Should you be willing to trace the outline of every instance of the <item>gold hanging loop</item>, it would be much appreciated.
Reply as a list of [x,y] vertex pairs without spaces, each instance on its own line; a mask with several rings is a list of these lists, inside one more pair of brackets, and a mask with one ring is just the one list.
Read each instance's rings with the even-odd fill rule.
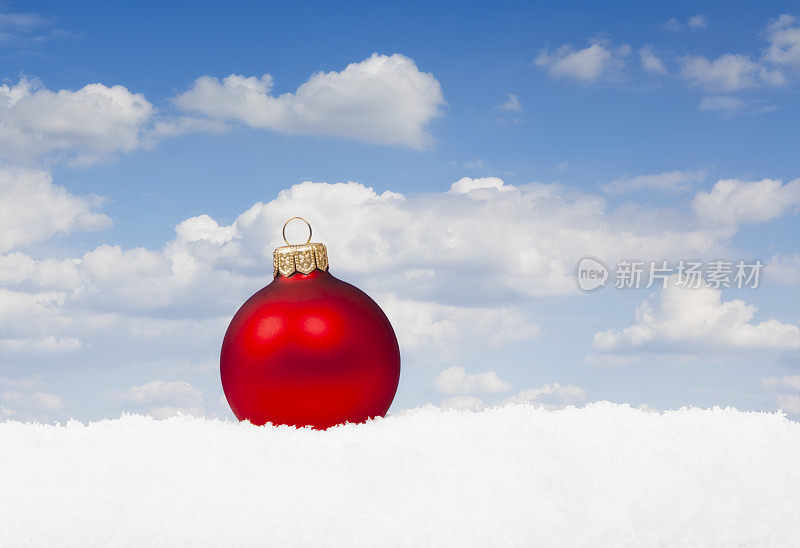
[[307,244],[311,241],[312,235],[312,228],[309,222],[303,218],[298,216],[294,216],[287,220],[283,226],[282,232],[283,238],[287,245],[305,245],[303,244],[292,244],[287,240],[285,232],[287,226],[291,221],[296,219],[303,221],[307,225],[309,232],[308,238],[305,244]]

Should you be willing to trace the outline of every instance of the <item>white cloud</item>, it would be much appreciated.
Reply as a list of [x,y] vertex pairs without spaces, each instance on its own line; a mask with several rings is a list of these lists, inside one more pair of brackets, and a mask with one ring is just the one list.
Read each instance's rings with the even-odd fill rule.
[[720,179],[709,192],[699,191],[690,204],[701,222],[726,226],[735,226],[746,223],[758,223],[770,221],[787,213],[795,211],[800,207],[800,178],[784,184],[778,179],[765,179],[758,181],[743,181],[735,179]]
[[773,22],[767,27],[767,31],[769,46],[763,57],[766,61],[778,66],[784,66],[795,73],[800,74],[800,25],[797,18],[787,14],[783,14],[777,20]]
[[0,48],[5,47],[20,48],[33,46],[51,38],[65,35],[65,32],[57,29],[48,29],[52,22],[49,18],[36,13],[28,12],[0,12]]
[[62,398],[57,395],[51,393],[35,392],[32,397],[33,401],[40,407],[45,410],[52,411],[58,410],[64,407],[64,402]]
[[231,241],[236,236],[236,230],[234,226],[220,227],[216,221],[206,214],[187,219],[179,224],[176,228],[176,232],[179,239],[186,242],[205,241],[218,245]]
[[392,323],[397,333],[401,351],[414,354],[418,363],[437,366],[457,359],[477,346],[484,347],[488,345],[496,347],[511,342],[535,338],[539,335],[539,327],[517,307],[477,307],[445,305],[436,302],[399,298],[393,294],[375,296]]
[[762,378],[762,387],[767,390],[791,392],[796,392],[800,393],[800,375],[795,375],[791,376],[787,376],[778,378],[776,377],[770,377]]
[[171,382],[156,380],[140,385],[131,387],[120,399],[123,401],[140,404],[145,403],[151,404],[156,403],[168,403],[182,405],[187,405],[196,404],[202,401],[202,391],[196,388],[189,383],[184,381],[179,381]]
[[585,402],[587,398],[586,390],[580,387],[572,385],[561,385],[558,383],[546,384],[539,388],[525,389],[514,395],[502,401],[501,405],[512,403],[517,404],[527,403],[539,405],[547,409],[560,409],[570,405],[575,405]]
[[767,86],[780,86],[786,83],[785,74],[778,68],[772,68],[753,60],[747,56],[738,54],[725,54],[713,60],[701,56],[691,55],[680,58],[682,64],[681,75],[693,85],[710,90],[730,91]]
[[[680,68],[679,73],[689,84],[711,92],[732,92],[747,89],[782,86],[788,84],[791,74],[800,75],[800,25],[797,18],[784,14],[767,26],[766,31],[768,46],[760,55],[735,53],[724,53],[716,58],[693,54],[677,57],[676,61]],[[547,70],[551,77],[567,77],[587,83],[619,76],[625,66],[626,58],[632,50],[626,44],[614,49],[608,40],[594,39],[588,48],[576,49],[568,44],[553,51],[543,49],[535,59],[534,64]],[[774,109],[755,100],[746,101],[724,96],[711,96],[701,101],[700,110],[715,111],[731,115],[747,108],[755,114]],[[637,51],[643,71],[664,75],[670,73],[664,61],[651,44],[645,44]],[[682,22],[673,17],[663,25],[668,30],[676,31],[684,29],[699,30],[707,28],[707,18],[701,13]]]
[[625,44],[614,48],[607,40],[594,40],[591,45],[583,49],[575,49],[570,45],[564,45],[552,52],[545,50],[541,51],[534,61],[536,65],[547,70],[549,75],[556,78],[571,78],[586,83],[595,82],[604,77],[614,76],[624,68],[624,58],[630,54],[631,50],[629,46]]
[[509,94],[506,102],[498,106],[501,110],[512,112],[518,112],[522,110],[522,105],[518,98],[516,94]]
[[462,167],[469,170],[481,171],[483,172],[490,171],[490,166],[481,158],[473,158],[462,163],[461,166]]
[[91,163],[116,152],[129,152],[141,146],[145,127],[154,114],[154,108],[141,94],[133,93],[121,85],[108,86],[98,83],[89,84],[76,91],[68,90],[50,91],[36,81],[23,78],[16,85],[0,84],[0,156],[16,160],[31,160],[43,155],[56,154],[68,155],[75,163]]
[[16,251],[5,255],[0,255],[0,284],[7,285],[15,285],[20,284],[30,287],[63,290],[75,289],[80,286],[81,282],[80,274],[78,270],[80,259],[66,259],[62,260],[52,259],[36,260],[21,252]]
[[16,338],[0,339],[0,351],[10,353],[18,353],[43,352],[47,353],[58,352],[67,352],[77,350],[82,347],[81,341],[75,337],[65,337],[57,338],[53,336],[48,336],[40,339],[24,338]]
[[696,171],[675,171],[663,172],[655,174],[639,175],[632,177],[628,177],[617,179],[603,186],[603,190],[609,193],[616,194],[645,190],[661,191],[671,193],[681,192],[690,189],[693,184],[703,181],[706,175],[706,170],[698,170]]
[[472,374],[468,374],[464,368],[459,366],[454,366],[442,371],[433,382],[433,386],[439,393],[447,395],[467,395],[479,393],[485,393],[490,394],[507,392],[511,390],[511,384],[499,378],[495,371],[488,371]]
[[202,414],[203,392],[187,382],[183,381],[170,382],[158,380],[131,387],[125,394],[111,395],[115,399],[132,404],[136,409],[143,410],[151,417],[161,419],[181,414],[197,416]]
[[732,115],[741,112],[747,106],[747,102],[745,100],[738,98],[729,96],[711,95],[703,98],[698,106],[698,111],[714,111],[721,112],[727,115]]
[[642,68],[650,72],[653,72],[661,74],[666,74],[667,70],[662,60],[654,51],[653,47],[648,44],[639,49],[639,54]]
[[707,28],[707,17],[703,14],[698,14],[688,18],[685,23],[681,23],[677,18],[671,18],[663,25],[667,30],[676,31],[686,28],[693,30],[701,30]]
[[[0,257],[0,342],[7,350],[22,341],[81,344],[81,359],[99,359],[103,352],[112,352],[119,364],[156,362],[186,369],[211,364],[231,314],[252,293],[270,281],[272,249],[281,244],[280,229],[288,213],[301,215],[313,222],[315,238],[327,243],[333,274],[360,287],[376,298],[394,323],[407,364],[448,364],[479,350],[538,337],[539,321],[525,304],[529,297],[576,294],[575,265],[589,253],[611,264],[625,256],[671,260],[725,256],[730,231],[705,221],[698,228],[695,216],[675,208],[609,207],[603,198],[556,185],[533,183],[517,187],[491,177],[478,179],[461,179],[439,192],[421,194],[379,193],[359,183],[301,183],[286,189],[267,202],[258,202],[226,226],[206,214],[187,219],[177,225],[174,237],[156,249],[102,245],[75,258],[34,258],[18,251]],[[150,407],[198,407],[164,402]],[[188,348],[175,342],[196,341]]]
[[198,417],[204,415],[203,409],[200,407],[184,407],[162,406],[160,407],[152,407],[147,410],[147,415],[156,419],[164,419],[180,415],[186,415]]
[[[457,194],[467,194],[471,191],[485,189],[491,189],[499,191],[510,191],[515,188],[512,186],[506,186],[503,180],[497,177],[490,177],[476,178],[464,177],[451,184],[450,192]],[[491,196],[491,194],[486,194],[486,196]],[[478,197],[478,194],[473,195]]]
[[154,145],[160,139],[166,137],[174,137],[188,133],[196,132],[221,133],[228,131],[229,127],[225,122],[189,116],[173,116],[155,120],[152,129],[146,136],[145,141],[145,145]]
[[687,26],[692,29],[703,29],[707,28],[707,17],[703,14],[699,14],[689,18],[687,21]]
[[19,405],[32,404],[42,410],[49,411],[59,410],[64,406],[64,402],[62,398],[55,394],[37,391],[33,393],[28,393],[7,391],[1,394],[4,401],[9,402],[15,405]]
[[764,275],[767,279],[781,283],[792,284],[800,284],[800,254],[796,253],[792,254],[776,254],[772,256],[765,268]]
[[[788,351],[800,348],[800,329],[797,325],[787,324],[771,319],[758,323],[753,322],[757,308],[739,299],[721,301],[722,291],[709,287],[692,288],[679,286],[674,275],[665,288],[649,297],[636,309],[635,318],[631,325],[622,329],[613,329],[596,333],[593,338],[593,348],[601,353],[607,354],[615,355],[644,352],[660,352],[678,354],[693,354],[718,351],[729,352],[754,350],[777,351]],[[593,357],[589,361],[598,361],[601,357]]]
[[174,102],[180,109],[200,114],[213,120],[239,122],[251,127],[271,129],[288,134],[328,135],[353,138],[374,143],[423,148],[433,142],[427,128],[430,121],[440,115],[445,103],[439,83],[431,73],[420,72],[413,60],[398,53],[390,56],[374,54],[363,61],[350,64],[340,72],[315,73],[293,93],[272,95],[273,79],[270,75],[248,77],[232,74],[222,80],[208,76],[199,77],[190,89],[175,98]]
[[777,393],[773,397],[776,407],[784,411],[789,414],[800,415],[800,394]]
[[[766,31],[768,46],[759,58],[748,55],[727,53],[713,59],[697,55],[688,55],[679,59],[682,65],[681,75],[692,84],[707,90],[728,92],[751,88],[782,86],[788,82],[788,74],[800,75],[800,25],[795,17],[784,14],[767,26]],[[706,109],[728,110],[741,109],[743,105],[738,106],[729,98],[710,99],[705,105]]]
[[789,414],[800,415],[800,375],[792,375],[794,376],[774,377],[766,377],[761,380],[763,389],[773,392],[772,397],[776,407],[784,411]]
[[486,405],[480,398],[472,396],[453,396],[455,397],[448,398],[442,401],[440,405],[441,408],[450,409],[472,410],[475,411],[480,410],[486,407]]
[[53,184],[49,173],[38,170],[0,166],[0,194],[3,198],[0,202],[0,253],[48,238],[55,235],[80,230],[95,230],[105,228],[111,225],[110,217],[94,211],[101,201],[95,197],[80,197],[72,194],[62,187]]
[[7,35],[10,33],[12,34],[26,32],[39,28],[48,24],[49,20],[39,14],[30,12],[28,13],[17,12],[17,13],[6,12],[0,14],[0,35],[4,39],[8,39]]
[[15,390],[23,389],[27,390],[43,386],[43,383],[41,374],[37,374],[19,378],[0,377],[0,387],[3,387]]
[[[513,395],[504,399],[497,404],[499,406],[525,404],[529,404],[549,410],[557,410],[573,405],[578,405],[587,401],[587,393],[585,389],[572,385],[562,385],[558,383],[544,385],[538,388],[524,389]],[[480,410],[486,408],[487,404],[481,399],[475,396],[462,394],[450,397],[441,402],[440,407],[457,409]],[[452,375],[454,379],[444,381],[444,385],[449,388],[465,388],[459,385],[470,383],[457,371]],[[443,376],[447,372],[462,368],[452,368],[443,372]],[[502,391],[510,391],[510,385],[506,389]]]
[[[33,392],[23,392],[11,390],[0,392],[0,418],[12,418],[16,420],[50,422],[53,413],[57,414],[64,409],[66,404],[60,396],[52,393],[39,391]],[[31,388],[26,385],[20,385],[19,388]]]
[[[38,80],[24,77],[15,84],[0,84],[0,158],[20,162],[32,162],[43,158],[67,160],[74,165],[86,165],[157,143],[160,139],[190,132],[222,132],[229,128],[228,122],[237,122],[254,127],[273,129],[288,134],[328,135],[353,138],[369,142],[422,148],[434,142],[427,125],[441,114],[445,103],[439,83],[432,74],[421,72],[412,60],[400,54],[389,56],[375,54],[359,63],[352,63],[340,72],[315,73],[293,93],[272,95],[272,76],[246,77],[232,74],[221,81],[209,76],[199,77],[189,90],[174,98],[174,106],[193,115],[158,112],[142,94],[133,92],[123,86],[92,83],[76,90],[48,90]],[[24,24],[33,14],[0,14],[0,42],[4,35],[3,26]]]

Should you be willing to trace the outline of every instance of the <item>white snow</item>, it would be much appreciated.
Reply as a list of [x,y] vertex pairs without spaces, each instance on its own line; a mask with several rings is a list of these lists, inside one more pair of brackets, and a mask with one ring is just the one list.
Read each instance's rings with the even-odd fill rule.
[[84,425],[75,421],[62,426],[0,422],[0,546],[480,546],[799,546],[800,538],[800,425],[778,414],[690,408],[658,414],[607,402],[555,411],[521,405],[473,411],[420,408],[361,425],[349,425],[322,432],[250,425],[182,416],[160,421],[134,414]]

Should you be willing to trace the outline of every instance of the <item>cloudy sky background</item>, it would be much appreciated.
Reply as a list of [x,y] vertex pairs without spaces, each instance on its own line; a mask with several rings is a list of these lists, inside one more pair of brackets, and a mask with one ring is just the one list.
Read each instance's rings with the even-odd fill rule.
[[[218,351],[227,323],[242,301],[271,280],[271,255],[285,218],[301,214],[313,223],[316,239],[328,245],[333,274],[369,292],[387,312],[400,338],[404,371],[393,410],[430,402],[463,408],[525,400],[553,407],[607,399],[658,409],[693,405],[783,410],[800,417],[800,97],[800,14],[781,2],[724,10],[696,3],[643,9],[634,3],[607,13],[593,6],[526,7],[405,4],[395,12],[368,5],[347,8],[238,6],[224,9],[144,3],[129,7],[31,2],[0,7],[0,418],[52,420],[111,418],[126,410],[168,416],[179,411],[231,418],[218,383]],[[765,264],[758,289],[604,288],[588,294],[577,290],[575,267],[585,255],[605,261],[758,260]]]

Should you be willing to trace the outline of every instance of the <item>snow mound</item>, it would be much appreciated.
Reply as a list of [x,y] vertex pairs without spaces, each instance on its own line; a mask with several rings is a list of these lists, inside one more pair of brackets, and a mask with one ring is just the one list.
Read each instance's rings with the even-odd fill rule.
[[0,546],[525,546],[800,545],[800,425],[778,414],[741,412],[734,409],[685,409],[658,414],[606,402],[557,411],[518,405],[473,412],[424,407],[360,425],[347,425],[323,431],[243,424],[183,416],[160,421],[134,414],[84,425],[74,421],[62,426],[0,422]]

